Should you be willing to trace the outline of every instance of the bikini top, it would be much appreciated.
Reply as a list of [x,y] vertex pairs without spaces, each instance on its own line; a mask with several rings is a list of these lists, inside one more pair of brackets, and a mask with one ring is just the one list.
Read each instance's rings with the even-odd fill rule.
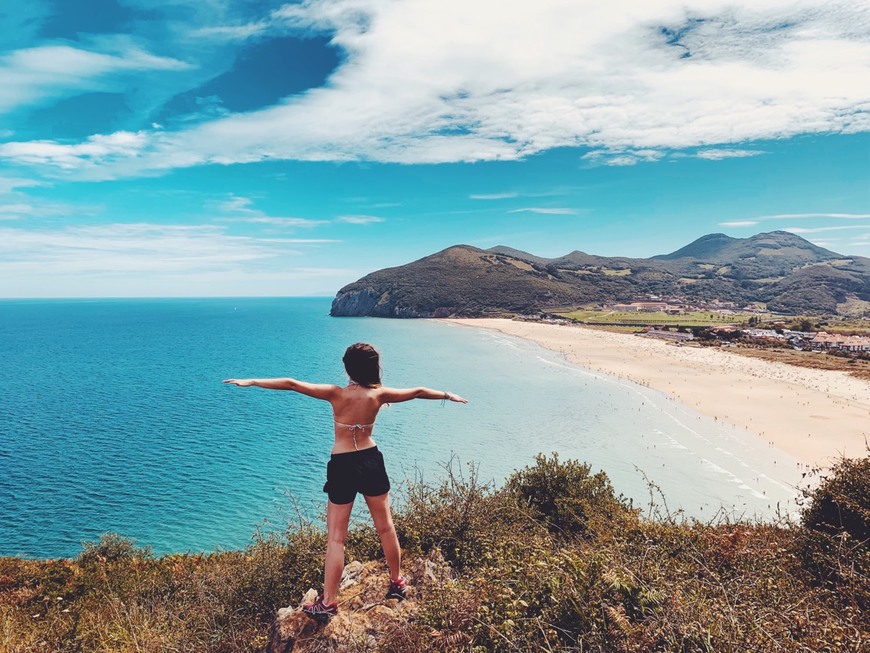
[[353,438],[354,446],[355,450],[359,450],[357,443],[357,432],[361,432],[374,426],[374,422],[369,424],[347,424],[334,420],[335,425],[346,428],[351,432]]

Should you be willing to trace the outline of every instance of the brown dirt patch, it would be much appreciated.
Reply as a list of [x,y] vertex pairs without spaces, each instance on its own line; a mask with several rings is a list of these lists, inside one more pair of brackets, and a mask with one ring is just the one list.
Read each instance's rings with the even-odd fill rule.
[[818,352],[778,349],[763,349],[748,347],[738,347],[731,350],[731,351],[745,356],[807,368],[842,371],[863,380],[870,380],[870,361],[851,359]]

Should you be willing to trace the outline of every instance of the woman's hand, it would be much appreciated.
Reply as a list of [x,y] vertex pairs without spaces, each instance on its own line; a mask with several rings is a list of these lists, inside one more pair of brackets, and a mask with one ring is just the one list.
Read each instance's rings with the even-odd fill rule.
[[254,379],[227,379],[222,382],[225,384],[230,384],[235,385],[241,387],[250,387],[254,385]]
[[469,402],[462,397],[454,393],[445,392],[445,399],[450,401],[455,402],[466,404]]

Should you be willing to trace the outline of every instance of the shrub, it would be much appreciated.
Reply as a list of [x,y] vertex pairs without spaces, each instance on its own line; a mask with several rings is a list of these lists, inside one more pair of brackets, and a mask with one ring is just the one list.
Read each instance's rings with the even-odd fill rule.
[[425,553],[438,548],[447,560],[459,569],[480,564],[491,552],[494,542],[512,532],[523,518],[513,503],[507,500],[503,494],[495,493],[490,485],[479,481],[476,467],[470,464],[467,478],[452,461],[445,466],[447,475],[440,485],[434,486],[418,481],[409,484],[400,509],[394,517],[398,537],[403,548]]
[[152,558],[152,553],[150,547],[140,548],[135,546],[135,540],[127,538],[112,532],[108,532],[101,535],[98,542],[82,541],[83,550],[76,560],[80,565],[86,566],[98,563],[114,562],[136,558]]
[[804,492],[807,503],[801,514],[804,530],[798,540],[798,552],[805,566],[817,583],[835,592],[843,603],[864,610],[870,609],[870,519],[870,456],[860,459],[841,459],[822,477],[818,487]]
[[590,474],[590,466],[575,460],[560,461],[557,453],[553,453],[551,459],[539,453],[535,459],[535,464],[514,473],[506,482],[505,489],[520,505],[530,510],[532,516],[544,523],[549,531],[566,535],[588,535],[614,531],[615,527],[621,527],[635,512],[616,495],[605,472]]
[[806,528],[832,535],[846,535],[857,543],[866,543],[870,538],[870,456],[860,459],[841,459],[831,469],[827,476],[821,477],[821,483],[817,488],[806,493],[809,502],[802,512],[802,523]]

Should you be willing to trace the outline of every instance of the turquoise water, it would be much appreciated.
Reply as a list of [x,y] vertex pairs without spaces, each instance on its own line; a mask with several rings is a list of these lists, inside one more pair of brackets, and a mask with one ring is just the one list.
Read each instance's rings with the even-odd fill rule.
[[699,416],[645,387],[580,369],[535,345],[491,332],[434,321],[408,321],[328,317],[329,299],[0,300],[0,357],[3,382],[0,423],[0,555],[49,557],[77,555],[83,540],[93,540],[106,531],[116,531],[160,552],[230,549],[246,546],[256,528],[278,528],[299,511],[316,518],[324,510],[323,476],[332,441],[329,404],[291,393],[224,386],[222,378],[292,376],[310,381],[345,383],[340,357],[348,343],[370,341],[381,349],[385,383],[398,387],[422,385],[458,392],[471,400],[467,406],[420,400],[383,409],[375,433],[396,486],[406,479],[437,480],[451,459],[463,469],[473,461],[483,479],[499,482],[513,470],[532,463],[535,453],[559,451],[563,458],[577,458],[607,472],[617,490],[644,506],[650,497],[645,476],[660,486],[669,507],[703,519],[722,507],[740,514],[769,516],[795,497],[796,464],[753,437]]

